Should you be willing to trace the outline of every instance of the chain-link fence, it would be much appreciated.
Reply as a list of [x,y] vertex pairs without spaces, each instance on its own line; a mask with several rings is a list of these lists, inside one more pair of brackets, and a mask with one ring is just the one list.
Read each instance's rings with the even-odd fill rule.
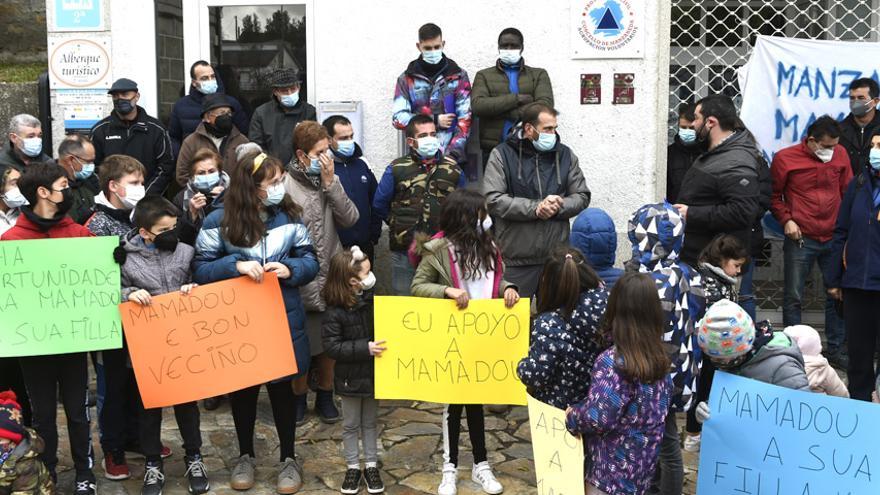
[[[880,23],[880,0],[716,0],[712,1],[672,0],[672,10],[669,108],[670,138],[675,133],[678,104],[695,101],[709,94],[724,94],[731,97],[739,106],[741,98],[735,70],[747,62],[757,35],[766,35],[829,40],[879,41],[880,35],[877,28]],[[783,283],[781,242],[770,242],[765,250],[767,258],[759,261],[755,277],[755,285],[759,308],[767,310],[781,308]],[[819,271],[814,270],[805,290],[804,309],[822,310],[825,304]]]

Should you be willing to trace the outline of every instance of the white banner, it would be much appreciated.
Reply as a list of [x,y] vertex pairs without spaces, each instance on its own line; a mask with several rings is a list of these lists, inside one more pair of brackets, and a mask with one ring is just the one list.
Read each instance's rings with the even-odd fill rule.
[[877,69],[880,58],[880,43],[810,40],[780,37],[758,36],[753,52],[747,64],[739,69],[738,79],[743,99],[741,113],[741,119],[756,137],[769,163],[776,152],[803,139],[810,124],[823,115],[827,114],[840,121],[849,114],[848,89],[851,82],[857,78],[870,77],[879,81]]

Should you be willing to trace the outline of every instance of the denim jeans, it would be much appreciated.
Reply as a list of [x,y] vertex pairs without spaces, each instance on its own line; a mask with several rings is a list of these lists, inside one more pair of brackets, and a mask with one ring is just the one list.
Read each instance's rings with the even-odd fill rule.
[[391,251],[392,290],[394,296],[409,296],[412,282],[415,272],[415,268],[411,265],[406,251]]
[[741,276],[739,297],[739,304],[749,315],[753,321],[756,321],[756,301],[754,292],[753,281],[755,266],[754,259],[744,267]]
[[[804,237],[802,248],[798,242],[786,237],[784,244],[784,284],[783,321],[784,327],[801,324],[802,300],[805,283],[815,263],[818,263],[819,268],[824,273],[832,262],[831,247],[831,241],[821,242]],[[837,350],[844,344],[844,323],[838,315],[835,308],[835,301],[826,295],[825,308],[825,331],[827,343],[827,351],[832,352]]]

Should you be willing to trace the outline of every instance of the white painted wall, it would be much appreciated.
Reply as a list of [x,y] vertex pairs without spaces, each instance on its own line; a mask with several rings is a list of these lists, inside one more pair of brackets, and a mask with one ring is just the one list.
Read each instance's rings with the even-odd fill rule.
[[[525,36],[525,63],[547,69],[553,82],[556,107],[561,111],[559,135],[577,154],[593,196],[592,205],[606,210],[613,216],[621,239],[618,260],[630,251],[625,236],[627,218],[642,204],[663,199],[665,187],[665,169],[670,0],[646,1],[646,58],[638,60],[570,60],[569,0],[543,0],[539,2],[511,2],[507,0],[447,0],[441,4],[400,0],[366,1],[352,0],[315,0],[315,86],[317,97],[323,100],[360,100],[364,102],[366,154],[378,175],[397,154],[397,131],[392,128],[390,110],[396,78],[418,53],[415,47],[418,27],[432,21],[443,29],[447,55],[467,70],[472,80],[478,70],[494,64],[497,54],[497,35],[504,27],[516,26]],[[635,105],[612,106],[614,72],[635,72]],[[602,105],[580,105],[580,73],[602,73]]]
[[105,4],[109,10],[111,26],[113,50],[113,80],[123,77],[137,81],[140,94],[139,105],[145,108],[150,115],[157,116],[157,84],[155,14],[154,0],[111,0],[105,0]]

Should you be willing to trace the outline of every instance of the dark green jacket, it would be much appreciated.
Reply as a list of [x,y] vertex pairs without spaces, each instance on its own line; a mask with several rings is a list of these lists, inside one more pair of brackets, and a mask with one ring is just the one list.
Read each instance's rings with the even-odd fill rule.
[[[505,120],[519,121],[520,111],[517,95],[509,92],[509,80],[499,60],[496,65],[482,70],[477,73],[472,87],[471,100],[472,112],[474,116],[479,117],[480,139],[481,148],[488,152],[502,142],[502,135]],[[554,101],[551,82],[547,70],[526,66],[523,59],[518,84],[520,94],[532,95],[534,101],[553,107]]]

